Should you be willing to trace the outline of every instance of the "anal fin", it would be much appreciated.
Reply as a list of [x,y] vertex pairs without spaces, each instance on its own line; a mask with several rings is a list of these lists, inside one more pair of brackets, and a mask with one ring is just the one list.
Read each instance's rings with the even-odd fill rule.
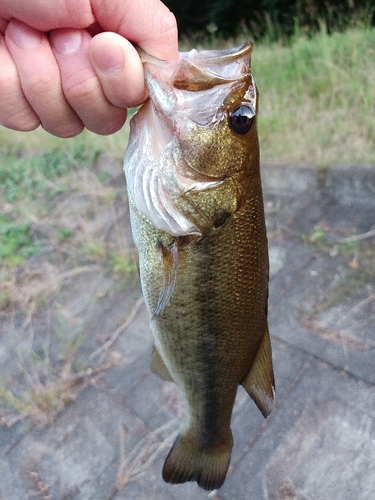
[[254,361],[247,375],[243,381],[242,385],[261,411],[264,417],[268,416],[274,407],[275,393],[275,387],[272,360],[272,355],[270,339],[267,324]]
[[154,345],[154,349],[152,355],[150,367],[152,372],[157,375],[162,379],[166,381],[169,381],[174,382],[174,381],[160,354],[156,347]]

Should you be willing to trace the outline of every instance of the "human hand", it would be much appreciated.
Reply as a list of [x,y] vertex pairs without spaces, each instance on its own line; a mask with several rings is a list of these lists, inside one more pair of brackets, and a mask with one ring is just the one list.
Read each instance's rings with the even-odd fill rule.
[[130,40],[149,53],[163,59],[173,59],[178,57],[176,22],[172,13],[158,0],[38,0],[0,0],[0,125],[20,131],[30,131],[41,125],[47,132],[60,137],[71,137],[79,134],[84,127],[98,134],[106,135],[118,131],[126,121],[127,108],[141,104],[147,99],[142,63]]

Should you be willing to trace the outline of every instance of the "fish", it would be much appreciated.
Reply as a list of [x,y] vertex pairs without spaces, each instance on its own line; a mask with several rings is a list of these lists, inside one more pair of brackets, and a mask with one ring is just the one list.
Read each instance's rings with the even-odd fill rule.
[[266,418],[274,406],[275,395],[271,345],[267,321],[269,262],[260,170],[260,157],[257,127],[258,93],[251,71],[252,42],[246,42],[237,48],[181,52],[177,61],[163,61],[140,51],[149,98],[131,119],[129,140],[124,160],[132,233],[137,249],[141,288],[149,314],[154,341],[150,369],[164,380],[175,382],[181,390],[187,409],[187,421],[166,458],[162,472],[163,481],[174,484],[195,481],[204,490],[216,490],[224,483],[230,462],[233,439],[230,423],[238,386],[242,385]]

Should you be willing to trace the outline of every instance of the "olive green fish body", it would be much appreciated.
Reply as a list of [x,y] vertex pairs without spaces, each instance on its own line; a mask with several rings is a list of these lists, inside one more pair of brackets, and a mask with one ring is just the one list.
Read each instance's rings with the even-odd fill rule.
[[[182,92],[195,94],[185,96],[185,106],[198,98],[197,93],[210,91],[220,86],[221,95],[220,113],[213,110],[214,118],[208,119],[201,116],[186,120],[175,99],[168,102],[168,87],[153,97],[152,80],[148,81],[153,109],[142,110],[132,129],[131,143],[125,161],[128,184],[131,173],[139,181],[130,180],[129,199],[134,240],[138,249],[141,283],[146,304],[152,318],[151,325],[155,340],[151,369],[167,380],[173,380],[181,389],[186,401],[188,417],[185,431],[177,440],[164,463],[163,476],[166,481],[176,483],[194,480],[205,489],[216,489],[223,483],[229,465],[232,442],[230,421],[238,385],[242,384],[266,416],[271,410],[274,398],[272,365],[267,323],[268,272],[268,256],[259,165],[259,152],[256,125],[256,92],[249,70],[250,46],[244,46],[224,54],[229,65],[240,58],[231,80],[225,72],[205,75],[206,67],[219,66],[221,53],[217,51],[210,59],[208,50],[202,54],[209,59],[200,67],[190,67],[185,61],[174,70],[172,82]],[[142,136],[145,140],[145,151],[158,150],[165,163],[158,175],[150,164],[149,174],[144,174],[148,167],[135,158]],[[166,130],[155,130],[158,138],[153,146],[152,134],[140,135],[141,125],[146,118],[154,127],[161,122]],[[178,117],[174,120],[164,114],[160,102],[164,98],[162,104]],[[248,104],[251,108],[250,118],[242,118]],[[241,113],[238,133],[236,111]],[[157,215],[149,211],[156,206]],[[172,140],[166,141],[166,135],[171,134]],[[178,172],[174,180],[173,168]]]

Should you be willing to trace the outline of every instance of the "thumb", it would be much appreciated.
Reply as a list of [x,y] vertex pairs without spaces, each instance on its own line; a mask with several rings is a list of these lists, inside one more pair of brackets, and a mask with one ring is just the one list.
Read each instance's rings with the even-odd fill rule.
[[127,39],[137,44],[145,51],[161,59],[178,59],[178,47],[177,24],[174,16],[164,4],[158,0],[91,0],[91,5],[97,21],[104,30],[115,32]]
[[90,49],[90,57],[91,61],[106,97],[110,103],[116,106],[124,108],[137,106],[146,100],[147,96],[144,79],[143,67],[137,52],[132,44],[126,39],[116,33],[106,32],[97,35],[91,40]]

